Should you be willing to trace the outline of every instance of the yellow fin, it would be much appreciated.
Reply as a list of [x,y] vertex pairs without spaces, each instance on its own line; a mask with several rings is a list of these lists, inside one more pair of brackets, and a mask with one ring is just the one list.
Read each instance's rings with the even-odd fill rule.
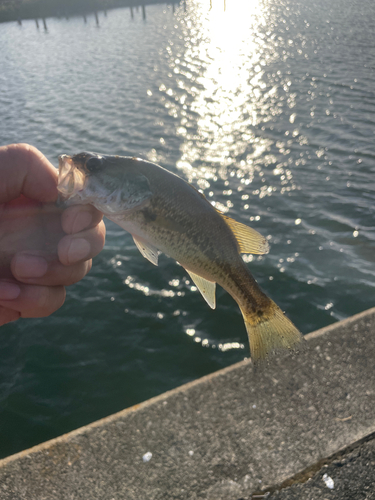
[[290,320],[286,317],[278,306],[272,301],[270,301],[270,307],[260,316],[254,313],[248,314],[241,310],[243,315],[249,339],[251,356],[254,362],[265,360],[269,354],[285,349],[297,349],[304,348],[305,341],[302,335]]
[[192,272],[186,269],[186,270],[206,301],[211,308],[215,309],[216,306],[215,291],[216,282],[211,282]]
[[152,263],[156,266],[158,266],[158,252],[157,248],[147,242],[141,238],[140,238],[133,235],[132,234],[134,242],[142,255]]
[[269,250],[269,246],[267,240],[259,233],[255,230],[243,224],[238,222],[233,219],[221,214],[223,218],[232,231],[237,240],[239,247],[240,253],[261,254],[266,254]]

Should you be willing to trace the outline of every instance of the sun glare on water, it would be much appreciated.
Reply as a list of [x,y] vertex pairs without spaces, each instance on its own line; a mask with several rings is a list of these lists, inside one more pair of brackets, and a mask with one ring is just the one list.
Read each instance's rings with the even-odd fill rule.
[[[204,171],[205,179],[216,175],[219,168],[219,176],[224,178],[227,167],[234,164],[237,156],[242,154],[254,139],[250,128],[257,124],[259,107],[257,101],[262,75],[262,40],[258,35],[258,26],[265,22],[263,13],[264,5],[261,0],[227,0],[225,11],[223,1],[212,0],[212,9],[206,0],[198,0],[190,6],[190,18],[186,22],[190,32],[196,33],[187,44],[184,60],[185,67],[197,71],[194,84],[190,89],[191,100],[186,110],[195,116],[198,129],[195,135],[189,134],[187,125],[189,121],[187,113],[183,113],[178,133],[184,140],[181,149],[182,155],[177,165],[190,180],[202,176],[191,166],[195,162],[218,165],[211,173],[209,168]],[[256,154],[261,154],[264,148],[258,144]]]

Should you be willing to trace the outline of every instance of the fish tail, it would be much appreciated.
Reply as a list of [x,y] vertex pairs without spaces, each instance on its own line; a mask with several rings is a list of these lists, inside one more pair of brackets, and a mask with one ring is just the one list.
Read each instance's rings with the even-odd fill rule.
[[302,335],[290,320],[286,317],[278,306],[270,299],[269,307],[259,313],[252,311],[249,313],[241,309],[249,338],[251,357],[254,362],[265,360],[269,354],[285,349],[294,350],[299,349],[304,346],[304,339]]

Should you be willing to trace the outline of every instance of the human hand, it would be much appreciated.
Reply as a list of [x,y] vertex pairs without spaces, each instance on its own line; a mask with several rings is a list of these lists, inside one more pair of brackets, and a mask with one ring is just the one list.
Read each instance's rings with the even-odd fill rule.
[[57,171],[35,147],[24,144],[17,144],[8,146],[0,147],[0,326],[21,317],[27,318],[48,316],[59,308],[65,301],[65,286],[75,283],[84,277],[92,267],[92,258],[102,250],[105,238],[105,228],[101,213],[90,205],[71,206],[64,210],[55,206],[58,195],[57,186]]

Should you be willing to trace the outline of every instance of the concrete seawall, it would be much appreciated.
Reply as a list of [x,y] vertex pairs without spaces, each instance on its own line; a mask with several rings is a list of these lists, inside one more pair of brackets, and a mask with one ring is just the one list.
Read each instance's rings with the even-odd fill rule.
[[[372,488],[361,496],[333,496],[340,490],[323,468],[361,448],[368,460],[352,459],[368,479],[375,475],[375,466],[366,467],[375,457],[375,370],[375,307],[348,319],[307,335],[309,349],[299,355],[275,358],[269,366],[255,371],[250,361],[242,362],[60,437],[0,461],[0,496],[1,500],[26,499],[86,499],[167,500],[171,499],[242,500],[253,498],[351,498],[372,498]],[[310,492],[314,479],[307,481],[312,476],[317,477],[319,494]],[[355,488],[367,488],[364,478]]]

